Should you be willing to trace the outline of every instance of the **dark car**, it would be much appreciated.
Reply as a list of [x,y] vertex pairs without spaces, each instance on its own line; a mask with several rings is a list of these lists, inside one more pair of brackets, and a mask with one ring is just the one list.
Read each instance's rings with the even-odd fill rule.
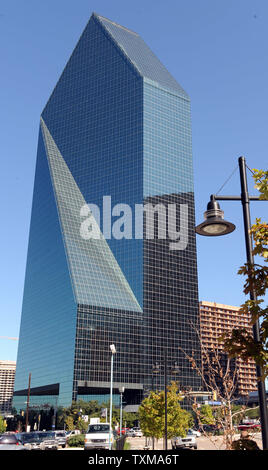
[[37,449],[39,449],[40,445],[40,440],[38,432],[23,432],[17,434],[18,438],[25,447],[30,450]]

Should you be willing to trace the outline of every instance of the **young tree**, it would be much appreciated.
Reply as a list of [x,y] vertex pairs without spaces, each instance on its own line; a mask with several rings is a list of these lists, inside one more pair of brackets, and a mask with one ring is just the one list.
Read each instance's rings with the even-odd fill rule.
[[[237,386],[238,372],[236,361],[229,358],[227,354],[222,351],[220,338],[218,344],[213,348],[207,349],[204,345],[200,334],[192,324],[195,329],[200,343],[202,358],[201,364],[195,359],[194,355],[190,355],[181,348],[181,350],[190,363],[192,367],[202,379],[204,388],[212,398],[218,402],[217,406],[213,406],[213,418],[204,407],[200,407],[194,393],[190,391],[186,392],[185,396],[192,401],[192,406],[198,425],[211,440],[217,449],[224,445],[227,450],[231,449],[235,434],[234,423],[237,419],[241,419],[245,411],[245,407],[238,410],[234,407],[235,394]],[[205,431],[206,425],[214,425],[215,431],[223,433],[223,441],[216,440]]]
[[[154,437],[158,439],[165,436],[165,395],[164,391],[151,391],[149,396],[143,400],[138,411],[141,430],[146,437]],[[183,399],[179,393],[178,385],[174,382],[172,382],[167,391],[167,437],[171,438],[175,436],[185,436],[188,429],[192,423],[192,419],[191,414],[181,408],[179,402]]]
[[4,433],[6,430],[6,423],[3,417],[0,415],[0,433]]
[[[253,255],[259,258],[261,264],[254,263],[253,266],[247,263],[239,269],[238,274],[244,275],[246,278],[244,286],[244,293],[247,294],[254,290],[256,294],[257,300],[247,300],[241,307],[240,314],[250,316],[252,326],[256,321],[260,321],[260,342],[255,342],[251,334],[242,329],[233,329],[231,336],[224,336],[224,346],[230,357],[239,357],[245,360],[252,358],[261,367],[263,374],[263,380],[268,376],[268,306],[264,304],[264,297],[267,293],[268,285],[268,266],[264,265],[268,262],[268,222],[262,222],[259,217],[252,227],[251,231],[254,243]],[[255,181],[255,188],[259,190],[261,200],[268,200],[268,171],[257,170],[253,169],[253,177]]]
[[214,418],[212,407],[209,405],[202,405],[200,409],[200,413],[199,415],[202,425],[214,425],[215,423],[215,416]]

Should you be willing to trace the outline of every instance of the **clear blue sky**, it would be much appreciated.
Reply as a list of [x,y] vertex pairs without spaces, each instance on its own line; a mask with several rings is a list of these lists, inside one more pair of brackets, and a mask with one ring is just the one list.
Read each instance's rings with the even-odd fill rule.
[[[268,122],[267,118],[268,84],[268,0],[45,0],[2,0],[0,8],[1,94],[1,131],[0,190],[1,194],[0,269],[0,335],[18,337],[19,331],[33,188],[39,120],[41,112],[92,12],[96,12],[138,32],[190,96],[192,105],[193,151],[195,178],[196,215],[197,224],[203,220],[203,213],[211,193],[216,193],[235,168],[240,155],[246,156],[248,167],[268,169]],[[221,204],[227,218],[239,227],[233,234],[213,239],[197,237],[200,299],[235,305],[241,304],[244,300],[241,277],[237,275],[237,268],[245,262],[245,253],[241,205],[235,201]],[[0,359],[16,360],[17,342],[0,338]],[[223,190],[221,194],[240,194],[238,170]],[[257,216],[266,217],[268,207],[266,202],[252,204],[252,220]],[[249,174],[251,193],[256,193]]]

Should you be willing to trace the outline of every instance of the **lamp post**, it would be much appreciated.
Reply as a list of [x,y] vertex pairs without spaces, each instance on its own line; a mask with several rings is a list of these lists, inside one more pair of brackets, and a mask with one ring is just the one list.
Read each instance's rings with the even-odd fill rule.
[[111,356],[111,370],[110,389],[110,414],[109,418],[110,422],[109,431],[109,450],[113,449],[112,448],[112,410],[113,384],[113,362],[114,356],[116,352],[116,349],[113,343],[111,346],[110,344]]
[[[196,227],[196,233],[206,236],[218,236],[230,233],[236,229],[234,225],[223,218],[224,216],[223,211],[221,211],[217,200],[230,201],[241,201],[243,210],[243,214],[245,241],[246,248],[247,262],[250,266],[254,264],[254,260],[252,252],[252,238],[250,232],[251,226],[249,202],[251,201],[260,201],[259,197],[249,195],[248,190],[246,170],[246,162],[244,157],[238,157],[241,188],[241,196],[221,196],[211,195],[205,215],[205,221]],[[256,363],[256,372],[258,387],[258,391],[260,412],[262,435],[263,449],[268,449],[268,417],[266,399],[265,383],[262,378],[262,371],[260,366]],[[253,326],[253,338],[256,343],[260,342],[260,326],[258,320]],[[250,300],[256,301],[257,297],[254,288],[251,288],[250,293]]]
[[[164,359],[163,363],[164,367],[164,402],[165,410],[164,431],[164,449],[167,450],[167,444],[168,440],[167,436],[168,432],[167,419],[167,377],[168,373],[167,360],[167,352],[165,347],[164,352]],[[152,386],[153,384],[153,374],[155,373],[159,373],[160,371],[160,365],[161,364],[157,363],[153,366],[152,375]],[[175,362],[173,368],[171,369],[171,373],[176,374],[178,371],[178,367],[177,362]]]
[[27,433],[28,431],[29,414],[30,393],[31,389],[31,373],[29,373],[28,386],[27,402],[26,411],[26,420],[25,429]]
[[126,387],[122,386],[119,388],[120,398],[120,438],[122,434],[122,411],[123,399],[123,395],[125,388]]

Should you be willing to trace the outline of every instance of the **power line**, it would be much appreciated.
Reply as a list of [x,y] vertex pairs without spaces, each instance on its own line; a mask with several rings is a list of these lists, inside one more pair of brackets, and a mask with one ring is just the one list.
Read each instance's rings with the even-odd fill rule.
[[217,192],[216,195],[220,194],[219,193],[228,182],[232,177],[238,168],[238,165],[237,165],[231,174],[223,184]]

